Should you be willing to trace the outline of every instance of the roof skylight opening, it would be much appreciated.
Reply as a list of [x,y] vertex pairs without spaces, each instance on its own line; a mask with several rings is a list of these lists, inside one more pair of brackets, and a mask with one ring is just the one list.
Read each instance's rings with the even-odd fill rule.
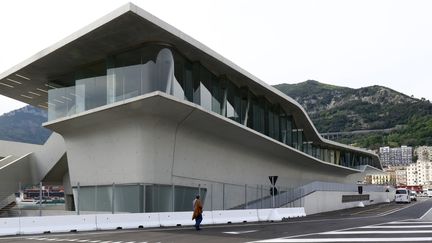
[[45,93],[49,93],[48,92],[47,90],[42,90],[44,89],[37,88],[37,90]]
[[30,78],[17,74],[15,74],[16,76],[27,80],[32,80]]
[[14,86],[0,82],[0,86],[1,85],[11,88],[14,88]]
[[6,78],[7,80],[17,84],[23,84],[21,82],[8,78]]
[[44,85],[50,88],[55,89],[57,88],[53,86],[48,84],[46,84]]
[[29,93],[37,96],[41,96],[42,95],[31,91],[27,92]]
[[64,104],[64,102],[57,99],[52,100],[54,101],[62,104]]
[[73,100],[69,98],[64,96],[60,96],[63,98],[67,100],[71,101]]
[[22,94],[20,96],[30,99],[33,99],[33,97]]

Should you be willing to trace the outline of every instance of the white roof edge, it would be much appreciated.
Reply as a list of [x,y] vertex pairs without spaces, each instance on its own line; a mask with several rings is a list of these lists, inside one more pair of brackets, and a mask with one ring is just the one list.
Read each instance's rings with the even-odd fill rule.
[[118,8],[111,12],[80,29],[52,45],[40,51],[4,72],[0,73],[0,80],[5,78],[32,63],[59,49],[64,46],[72,42],[90,32],[102,26],[110,21],[131,10],[135,6],[131,3],[127,3]]
[[252,80],[262,86],[262,87],[267,89],[298,107],[305,116],[310,124],[314,131],[318,136],[321,140],[321,142],[331,144],[335,146],[342,147],[346,149],[352,150],[363,153],[371,154],[377,156],[375,154],[363,149],[350,146],[329,140],[323,138],[318,131],[304,109],[297,101],[270,85],[264,82],[255,76],[237,65],[228,59],[224,57],[202,43],[176,28],[151,14],[139,7],[131,3],[130,2],[131,11],[152,22],[165,30],[178,37],[201,50],[202,51],[211,56]]
[[81,37],[125,13],[130,11],[149,21],[186,42],[197,48],[208,55],[214,58],[250,79],[258,84],[262,87],[283,98],[297,107],[304,115],[312,128],[322,142],[350,150],[377,156],[378,155],[365,150],[328,140],[323,138],[318,131],[302,106],[296,101],[282,92],[264,82],[255,76],[248,72],[229,60],[195,39],[169,24],[134,4],[129,2],[93,22],[56,43],[46,48],[20,63],[0,74],[0,80],[3,79],[30,64],[38,60]]

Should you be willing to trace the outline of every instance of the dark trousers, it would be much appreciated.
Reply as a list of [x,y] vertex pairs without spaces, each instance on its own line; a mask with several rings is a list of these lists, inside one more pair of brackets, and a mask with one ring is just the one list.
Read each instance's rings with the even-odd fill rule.
[[196,230],[199,230],[200,229],[200,225],[203,218],[202,219],[202,214],[199,214],[195,219],[196,222],[195,225]]

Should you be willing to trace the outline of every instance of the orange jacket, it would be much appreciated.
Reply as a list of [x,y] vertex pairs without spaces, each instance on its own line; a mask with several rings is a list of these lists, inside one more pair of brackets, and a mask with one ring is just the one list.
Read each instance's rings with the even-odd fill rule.
[[193,214],[192,219],[193,220],[201,214],[202,214],[203,210],[203,209],[202,205],[201,200],[198,199],[195,201]]

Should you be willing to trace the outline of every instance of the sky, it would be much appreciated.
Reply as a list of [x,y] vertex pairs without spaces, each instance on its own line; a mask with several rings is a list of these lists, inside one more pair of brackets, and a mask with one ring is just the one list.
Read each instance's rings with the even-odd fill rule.
[[[265,82],[272,85],[282,83],[297,83],[311,79],[330,84],[354,88],[358,88],[373,85],[382,85],[415,97],[432,100],[432,25],[432,1],[408,0],[279,0],[152,0],[134,0],[133,3],[196,39]],[[0,2],[0,73],[8,69],[128,2],[121,0],[37,0],[8,0]],[[25,104],[0,96],[0,114],[24,106]]]

